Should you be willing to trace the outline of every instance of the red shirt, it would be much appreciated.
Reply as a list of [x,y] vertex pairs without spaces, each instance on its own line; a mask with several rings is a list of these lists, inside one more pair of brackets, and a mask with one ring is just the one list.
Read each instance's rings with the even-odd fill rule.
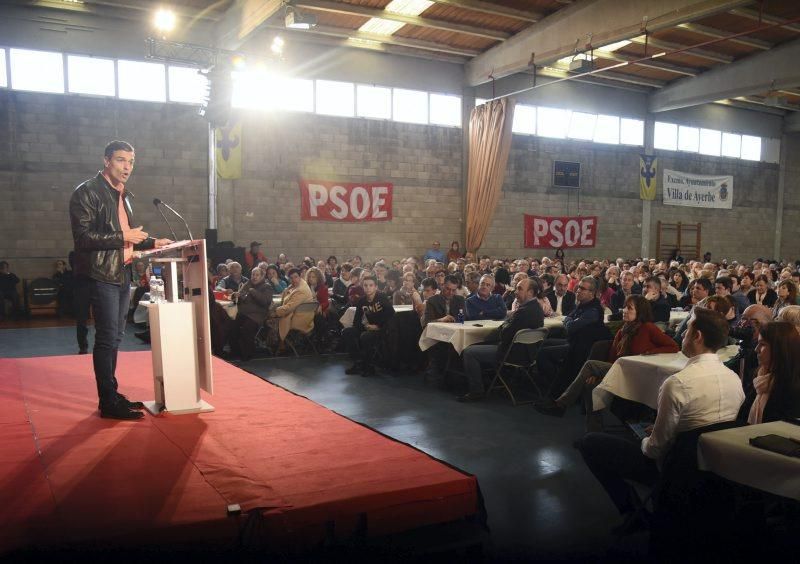
[[[642,324],[639,330],[632,339],[630,345],[628,355],[640,355],[646,353],[654,354],[665,353],[674,353],[680,351],[676,342],[662,331],[653,322],[647,322]],[[617,354],[618,348],[622,335],[621,331],[618,331],[609,352],[608,362],[613,363],[620,357]]]

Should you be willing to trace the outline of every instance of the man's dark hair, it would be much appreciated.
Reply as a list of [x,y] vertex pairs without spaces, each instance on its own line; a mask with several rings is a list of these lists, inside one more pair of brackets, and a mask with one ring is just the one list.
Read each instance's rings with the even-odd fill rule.
[[438,285],[434,277],[428,277],[423,279],[421,283],[423,290],[426,288],[434,289],[434,290],[438,289]]
[[119,151],[134,152],[134,148],[128,143],[124,141],[118,140],[114,140],[107,145],[104,150],[104,158],[111,158],[115,151]]
[[459,278],[453,275],[447,275],[445,278],[444,282],[447,283],[451,283],[456,285],[457,286],[461,285],[460,284]]
[[693,315],[694,319],[693,323],[694,328],[702,334],[704,345],[713,351],[716,351],[725,346],[728,340],[729,326],[728,322],[720,312],[705,308],[696,307],[693,311]]
[[720,284],[724,286],[729,292],[732,291],[733,284],[732,282],[732,278],[728,276],[720,276],[722,277],[718,277],[715,281],[715,284]]
[[400,283],[401,278],[401,274],[399,271],[392,269],[393,270],[389,270],[386,274],[386,279],[395,281],[396,283]]
[[733,281],[740,285],[741,283],[741,277],[737,274],[730,274],[729,277],[733,284]]
[[707,278],[702,277],[694,280],[693,283],[696,285],[701,285],[710,295],[713,291],[713,287],[711,283]]
[[4,261],[0,261],[0,268],[4,267],[8,267],[9,265],[9,263],[7,261],[3,260]]
[[646,278],[645,283],[652,283],[658,286],[659,290],[662,286],[662,280],[657,276],[650,276]]
[[287,278],[291,277],[294,274],[302,275],[300,269],[296,268],[291,268],[287,273]]
[[592,286],[591,290],[593,293],[597,292],[598,284],[598,279],[592,276],[585,276],[581,278],[580,283],[588,283]]
[[375,275],[371,274],[370,275],[364,276],[361,281],[362,285],[366,281],[370,280],[377,285],[377,278]]
[[332,259],[338,263],[338,260],[336,256],[332,255],[328,257],[327,262],[330,263],[331,259]]
[[540,277],[542,281],[546,283],[550,287],[554,286],[555,280],[554,276],[550,274],[544,274],[544,275]]
[[340,267],[342,271],[350,272],[354,268],[352,264],[348,262],[344,262]]

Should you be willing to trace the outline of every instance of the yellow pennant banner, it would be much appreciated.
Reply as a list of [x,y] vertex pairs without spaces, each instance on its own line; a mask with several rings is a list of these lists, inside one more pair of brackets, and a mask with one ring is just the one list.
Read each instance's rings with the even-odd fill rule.
[[215,129],[216,151],[216,170],[220,178],[225,179],[236,179],[241,178],[242,172],[242,148],[241,121],[237,120],[233,124]]
[[640,155],[640,199],[651,201],[655,199],[656,191],[657,157],[649,155]]

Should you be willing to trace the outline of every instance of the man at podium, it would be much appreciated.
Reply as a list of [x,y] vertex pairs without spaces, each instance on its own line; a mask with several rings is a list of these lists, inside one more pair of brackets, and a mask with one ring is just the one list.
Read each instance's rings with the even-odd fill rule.
[[168,239],[154,239],[139,226],[135,226],[131,203],[132,195],[125,187],[134,167],[134,149],[128,142],[114,140],[106,146],[104,153],[104,168],[94,177],[85,181],[74,190],[70,200],[70,218],[75,250],[75,274],[87,277],[96,330],[93,354],[93,363],[98,392],[100,415],[105,418],[132,420],[143,418],[143,403],[129,400],[119,392],[115,373],[118,348],[124,333],[129,304],[132,272],[131,267],[134,250],[143,250],[162,247],[173,242]]

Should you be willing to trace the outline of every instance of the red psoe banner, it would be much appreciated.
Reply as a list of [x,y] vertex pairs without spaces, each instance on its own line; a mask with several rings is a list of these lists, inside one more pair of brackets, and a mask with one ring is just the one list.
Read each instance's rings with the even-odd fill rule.
[[367,221],[390,221],[392,217],[392,205],[393,185],[389,183],[342,183],[300,179],[299,184],[301,195],[301,219],[313,221],[340,221],[344,222]]
[[545,217],[524,214],[525,248],[569,249],[590,248],[596,246],[597,226],[597,216],[561,217]]

